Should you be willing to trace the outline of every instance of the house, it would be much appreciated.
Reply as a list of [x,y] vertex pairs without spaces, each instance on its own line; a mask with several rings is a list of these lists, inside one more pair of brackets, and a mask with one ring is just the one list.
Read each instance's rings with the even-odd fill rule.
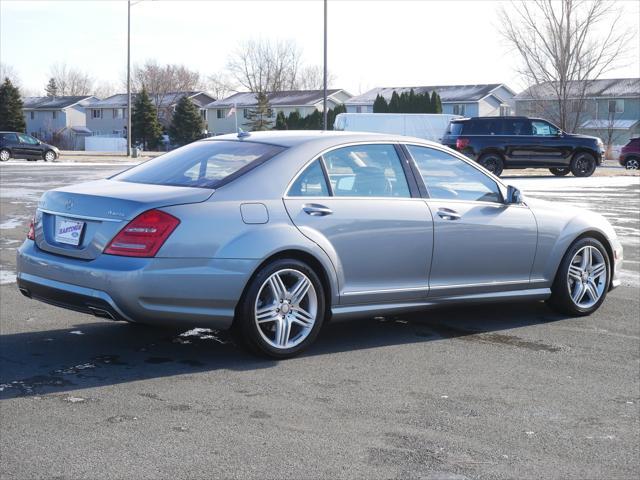
[[389,102],[394,91],[399,95],[413,89],[414,93],[430,93],[434,91],[440,96],[442,107],[442,113],[458,115],[470,117],[475,116],[489,116],[512,115],[512,99],[515,95],[514,91],[504,84],[479,84],[477,85],[450,85],[403,87],[389,87],[375,88],[352,98],[345,103],[348,113],[373,113],[373,105],[377,96],[381,95]]
[[[117,94],[102,100],[91,103],[86,112],[86,125],[92,131],[93,135],[104,136],[125,137],[127,122],[127,93]],[[216,99],[203,91],[191,91],[189,92],[172,92],[158,96],[150,95],[152,103],[158,108],[158,120],[165,129],[169,127],[177,103],[184,96],[190,98],[199,109],[206,122],[206,105]],[[132,105],[135,101],[137,94],[132,94]]]
[[61,148],[72,149],[83,149],[83,137],[87,135],[85,109],[91,102],[99,100],[95,97],[86,95],[81,96],[33,97],[27,97],[23,99],[23,111],[25,119],[27,133],[46,142],[52,142]]
[[[208,130],[215,135],[236,132],[236,120],[238,127],[247,130],[251,110],[257,106],[256,94],[251,92],[240,92],[223,99],[215,101],[207,105],[208,115]],[[276,117],[280,111],[286,116],[295,111],[303,118],[311,114],[315,111],[322,111],[323,105],[323,90],[297,90],[267,93],[268,102],[271,110],[271,117],[275,125]],[[352,97],[349,93],[341,89],[328,89],[327,94],[327,106],[330,110],[345,102]]]
[[[576,132],[601,137],[604,143],[610,146],[626,144],[631,137],[640,135],[640,78],[625,78],[621,79],[605,79],[570,82],[568,86],[568,102],[567,106],[569,125],[564,126],[569,130],[575,130]],[[554,84],[549,82],[532,86],[514,98],[517,115],[538,116],[557,122],[558,114],[558,100],[553,98]]]

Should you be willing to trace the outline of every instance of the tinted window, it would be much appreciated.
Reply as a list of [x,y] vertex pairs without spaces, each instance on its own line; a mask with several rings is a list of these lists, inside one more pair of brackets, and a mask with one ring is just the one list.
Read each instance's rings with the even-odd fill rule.
[[554,126],[546,122],[533,120],[531,122],[533,135],[544,136],[554,136],[558,134],[558,129]]
[[304,171],[297,179],[291,187],[289,191],[289,196],[329,196],[329,190],[321,167],[320,160],[316,160],[310,165]]
[[532,130],[530,121],[526,119],[504,119],[504,135],[532,135]]
[[17,142],[17,135],[14,133],[1,133],[0,136],[1,139],[6,141],[9,142]]
[[323,156],[333,192],[335,196],[382,197],[410,197],[409,187],[399,158],[393,145],[357,145],[336,149]]
[[18,137],[21,143],[36,145],[38,144],[38,141],[34,138],[28,135],[24,134],[18,134]]
[[462,132],[464,123],[460,122],[451,122],[449,125],[448,129],[447,134],[452,135],[460,135]]
[[503,124],[502,119],[479,119],[468,123],[468,127],[465,129],[465,134],[470,135],[499,135],[503,134]]
[[453,199],[471,201],[502,202],[502,197],[498,185],[490,178],[477,169],[463,161],[447,153],[434,149],[409,145],[408,149],[415,160],[430,197],[436,199]]
[[163,155],[112,177],[115,180],[149,184],[212,188],[228,182],[250,169],[283,151],[285,147],[242,141],[202,141],[196,142]]

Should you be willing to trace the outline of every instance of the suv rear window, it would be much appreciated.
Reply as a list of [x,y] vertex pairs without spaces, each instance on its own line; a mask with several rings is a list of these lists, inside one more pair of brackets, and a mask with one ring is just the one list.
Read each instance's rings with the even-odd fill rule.
[[285,147],[267,144],[243,141],[213,141],[196,142],[168,153],[111,177],[114,180],[148,184],[208,188],[216,188],[227,183],[286,149]]
[[447,135],[460,135],[462,132],[464,123],[462,122],[450,122],[448,128]]

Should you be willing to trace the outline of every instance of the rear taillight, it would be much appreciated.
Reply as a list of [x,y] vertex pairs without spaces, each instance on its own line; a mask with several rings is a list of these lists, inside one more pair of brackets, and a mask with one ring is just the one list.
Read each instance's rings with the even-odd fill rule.
[[153,257],[158,251],[170,235],[180,223],[178,219],[171,215],[158,210],[149,210],[139,215],[126,225],[112,240],[104,251],[104,253],[114,255],[140,257]]
[[27,234],[27,239],[31,240],[35,240],[35,216],[33,216],[30,221]]
[[470,141],[468,138],[458,138],[456,141],[456,149],[461,151],[462,150],[464,149],[469,145]]

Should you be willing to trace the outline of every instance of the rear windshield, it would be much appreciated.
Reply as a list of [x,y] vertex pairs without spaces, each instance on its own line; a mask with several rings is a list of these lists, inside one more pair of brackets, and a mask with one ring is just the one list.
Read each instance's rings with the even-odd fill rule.
[[449,135],[460,135],[462,132],[463,127],[464,123],[460,122],[451,122],[449,125],[447,133]]
[[207,188],[216,188],[230,181],[283,151],[286,147],[243,141],[224,141],[204,141],[196,142],[168,153],[118,174],[111,178],[114,180],[150,184]]

